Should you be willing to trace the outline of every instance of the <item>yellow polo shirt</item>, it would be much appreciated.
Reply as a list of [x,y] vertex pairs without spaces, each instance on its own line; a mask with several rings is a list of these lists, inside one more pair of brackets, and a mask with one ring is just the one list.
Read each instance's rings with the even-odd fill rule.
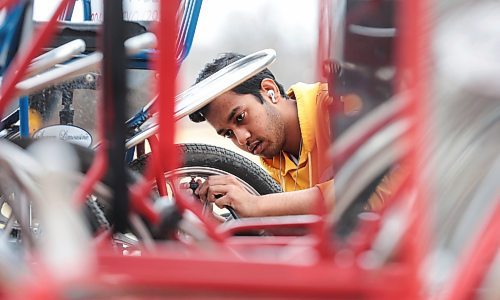
[[[328,93],[327,84],[317,83],[313,84],[297,83],[290,88],[287,93],[289,97],[296,100],[300,127],[302,138],[300,157],[298,166],[288,154],[283,152],[271,159],[261,158],[262,165],[277,182],[282,186],[283,190],[287,192],[309,188],[332,179],[333,174],[330,160],[326,154],[331,142],[330,137],[330,122],[328,110],[332,100]],[[320,189],[325,189],[320,186]]]
[[[261,158],[262,165],[268,172],[282,187],[285,192],[300,190],[317,186],[320,190],[328,208],[333,209],[335,200],[332,162],[328,154],[328,150],[331,144],[330,119],[329,109],[333,100],[329,95],[327,84],[321,83],[310,84],[296,83],[287,92],[289,97],[296,100],[300,127],[302,138],[302,143],[298,165],[288,154],[283,152],[271,159]],[[407,174],[404,168],[392,171],[386,175],[369,199],[367,209],[377,210],[381,208],[384,202],[401,183]],[[360,109],[360,105],[355,101],[351,102],[356,104],[348,110],[353,111]]]

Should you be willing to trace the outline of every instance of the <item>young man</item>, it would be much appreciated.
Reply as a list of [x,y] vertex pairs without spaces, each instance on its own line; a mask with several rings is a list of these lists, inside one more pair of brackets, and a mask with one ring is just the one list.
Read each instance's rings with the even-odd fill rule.
[[[325,201],[328,209],[332,208],[334,200],[330,191],[333,187],[332,175],[329,161],[326,154],[330,143],[330,122],[327,108],[332,101],[329,97],[326,84],[307,84],[299,83],[291,87],[286,93],[269,70],[265,69],[253,77],[215,99],[209,104],[198,111],[190,115],[190,119],[195,122],[208,121],[220,135],[231,139],[233,143],[243,150],[260,156],[264,167],[282,186],[284,193],[256,196],[249,193],[241,186],[233,176],[210,176],[195,192],[202,201],[210,201],[221,207],[228,205],[235,209],[240,216],[247,217],[302,214],[314,213],[317,206],[317,199]],[[196,80],[197,83],[244,56],[232,53],[226,53],[205,66]]]

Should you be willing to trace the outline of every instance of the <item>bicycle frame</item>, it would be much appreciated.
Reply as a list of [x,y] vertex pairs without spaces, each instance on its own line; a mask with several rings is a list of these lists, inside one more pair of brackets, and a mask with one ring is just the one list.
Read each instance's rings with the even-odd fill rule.
[[[48,85],[56,84],[74,77],[79,74],[83,74],[97,70],[101,62],[102,56],[98,53],[94,53],[76,61],[50,71],[33,78],[18,83],[16,86],[18,93],[25,94],[29,94],[37,91]],[[189,52],[195,32],[198,18],[201,8],[202,0],[188,0],[184,2],[177,41],[177,59],[179,66]],[[131,58],[131,66],[134,68],[146,69],[151,56],[155,56],[155,52],[151,50],[156,44],[156,37],[151,34],[144,34],[130,39],[126,42],[127,51]],[[22,97],[23,109],[18,110],[23,117],[20,123],[20,127],[24,137],[28,136],[29,127],[27,120],[27,99]],[[43,60],[46,67],[37,69],[36,65],[29,71],[27,75],[41,72],[58,63],[64,62],[64,59],[61,57],[56,60]],[[19,120],[18,112],[14,111],[11,115],[2,122],[3,127],[7,127]],[[71,2],[65,9],[61,19],[67,21],[71,19],[75,3]],[[85,20],[90,20],[89,14],[90,5],[90,1],[87,0],[82,2],[84,12]],[[19,18],[17,11],[21,11],[25,5],[18,7],[14,13],[7,15],[11,18]],[[79,53],[74,52],[68,56],[64,56],[68,59]],[[96,25],[92,25],[87,30],[96,30]],[[141,117],[139,112],[135,118],[144,118],[144,113]],[[16,45],[15,41],[4,45]],[[6,23],[10,26],[18,22],[12,22]],[[12,33],[8,38],[12,40]],[[14,32],[14,30],[10,30],[9,33]],[[83,48],[80,53],[86,50]],[[151,102],[148,107],[152,106]],[[65,50],[60,49],[61,52]]]

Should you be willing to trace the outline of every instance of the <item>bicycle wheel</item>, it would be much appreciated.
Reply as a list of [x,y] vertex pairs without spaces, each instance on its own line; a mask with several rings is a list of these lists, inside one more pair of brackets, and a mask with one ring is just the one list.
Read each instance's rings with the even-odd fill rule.
[[[247,158],[230,150],[211,145],[201,144],[179,144],[177,147],[178,154],[182,157],[182,167],[164,174],[168,182],[173,175],[186,178],[205,178],[212,175],[224,175],[231,174],[237,177],[242,184],[253,194],[260,195],[281,192],[282,190],[276,181],[259,166]],[[145,171],[150,154],[145,154],[130,163],[131,169],[142,173]]]

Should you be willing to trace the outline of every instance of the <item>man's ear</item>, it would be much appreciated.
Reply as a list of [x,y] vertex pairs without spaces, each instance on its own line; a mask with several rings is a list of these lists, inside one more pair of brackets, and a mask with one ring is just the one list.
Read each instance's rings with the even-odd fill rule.
[[280,93],[275,81],[269,78],[268,78],[261,80],[261,88],[264,92],[264,93],[272,103],[276,104],[279,100]]

